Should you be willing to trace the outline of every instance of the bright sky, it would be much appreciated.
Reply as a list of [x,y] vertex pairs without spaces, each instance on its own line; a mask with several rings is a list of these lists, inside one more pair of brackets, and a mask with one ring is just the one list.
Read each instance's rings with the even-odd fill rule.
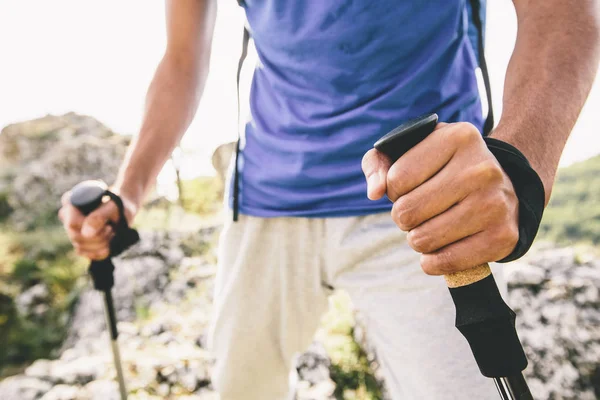
[[[12,122],[35,118],[49,113],[60,114],[72,111],[93,116],[118,132],[135,134],[140,123],[146,89],[164,49],[164,8],[162,1],[134,0],[106,0],[100,1],[78,0],[1,0],[0,5],[0,128]],[[219,144],[236,138],[235,74],[240,46],[243,15],[235,0],[219,0],[219,10],[209,79],[199,111],[183,142],[184,151],[196,154],[185,166],[189,173],[212,173],[209,159],[213,149]],[[515,37],[516,21],[510,1],[489,0],[487,51],[491,74],[496,114],[500,115],[502,82]],[[600,87],[599,78],[563,155],[562,166],[600,153],[600,142],[596,135],[600,120]],[[171,175],[166,170],[163,179]]]

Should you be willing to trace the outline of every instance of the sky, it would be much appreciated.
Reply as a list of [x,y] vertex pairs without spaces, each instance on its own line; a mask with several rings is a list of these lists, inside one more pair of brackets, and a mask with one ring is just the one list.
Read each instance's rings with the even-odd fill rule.
[[[61,114],[72,111],[93,116],[117,132],[135,135],[140,124],[146,90],[164,50],[165,40],[164,2],[157,0],[0,0],[0,126],[49,114]],[[197,115],[181,143],[185,153],[184,175],[213,174],[209,156],[217,145],[236,139],[236,110],[235,75],[240,48],[243,13],[234,0],[220,0],[208,82]],[[504,76],[516,35],[516,19],[511,0],[488,0],[487,56],[491,76],[496,116],[501,112],[502,88]],[[600,121],[600,79],[598,79],[563,154],[560,165],[564,166],[600,153],[600,141],[596,134]],[[255,53],[246,64],[244,86],[247,90]],[[172,167],[167,165],[160,176],[163,181],[172,179]]]

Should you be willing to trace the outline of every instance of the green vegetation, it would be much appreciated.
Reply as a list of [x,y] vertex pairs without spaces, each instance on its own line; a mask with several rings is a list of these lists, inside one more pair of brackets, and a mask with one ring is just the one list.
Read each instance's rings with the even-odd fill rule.
[[[37,358],[50,356],[64,338],[68,321],[68,313],[86,280],[86,261],[75,255],[65,233],[55,217],[30,232],[15,232],[5,218],[11,211],[0,197],[0,344],[0,375],[18,372],[18,368]],[[600,156],[560,170],[549,207],[546,209],[538,238],[565,244],[585,243],[597,246],[600,242]],[[376,400],[381,398],[381,390],[374,376],[367,356],[353,336],[354,320],[349,300],[344,293],[336,293],[332,298],[330,310],[324,318],[319,335],[331,358],[331,376],[337,386],[335,397],[341,400]],[[142,210],[136,219],[136,226],[141,229],[158,230],[180,230],[193,231],[208,223],[217,222],[221,210],[223,189],[217,178],[201,177],[181,182],[182,198],[179,205],[162,200],[149,205]],[[20,316],[13,301],[16,295],[39,283],[43,283],[48,289],[47,311],[34,316]],[[185,254],[205,253],[208,249],[192,242],[182,244]],[[148,318],[148,310],[141,305],[136,305],[136,311],[141,318]]]
[[345,292],[336,292],[330,299],[330,308],[322,320],[322,326],[318,334],[318,338],[324,345],[331,360],[330,374],[332,380],[337,384],[334,394],[337,400],[378,400],[382,398],[382,391],[375,377],[366,353],[362,347],[354,340],[354,331],[355,323],[350,298]]
[[[54,213],[46,220],[40,221],[34,230],[23,232],[15,230],[5,218],[10,212],[0,196],[0,344],[0,377],[19,372],[20,368],[35,359],[52,357],[54,352],[64,339],[68,325],[68,315],[87,279],[86,269],[89,262],[75,254],[64,230]],[[215,177],[202,177],[182,182],[183,202],[184,207],[163,200],[144,208],[136,219],[136,227],[146,230],[197,230],[209,219],[214,220],[220,209],[222,188]],[[36,315],[21,315],[18,311],[14,300],[17,295],[38,284],[43,284],[49,294]],[[208,250],[191,241],[184,243],[185,254],[195,254]],[[136,304],[136,311],[141,318],[148,318],[148,309]]]
[[[82,285],[85,274],[85,262],[76,256],[72,250],[66,235],[60,226],[39,227],[36,231],[15,233],[5,224],[1,224],[0,232],[0,339],[5,346],[0,346],[0,371],[9,374],[18,371],[18,367],[34,359],[51,356],[54,349],[61,344],[66,332],[68,320],[67,316]],[[34,314],[24,315],[18,312],[14,300],[16,295],[40,283],[47,289],[47,297]],[[6,371],[1,370],[3,366],[7,366]]]
[[539,234],[540,238],[566,245],[580,243],[595,246],[600,245],[600,155],[587,160],[559,170],[558,176],[553,190],[551,200],[545,212]]
[[214,177],[199,177],[191,180],[183,180],[181,187],[181,203],[185,210],[189,212],[201,215],[210,214],[219,211],[222,206],[222,201],[223,189],[222,185],[218,179]]

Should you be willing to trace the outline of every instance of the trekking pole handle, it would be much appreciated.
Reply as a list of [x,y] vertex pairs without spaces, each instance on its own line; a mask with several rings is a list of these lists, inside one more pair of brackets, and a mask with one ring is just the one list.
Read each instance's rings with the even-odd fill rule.
[[[404,123],[393,130],[384,136],[375,143],[374,147],[388,156],[393,163],[409,150],[426,138],[429,134],[433,132],[438,122],[438,117],[436,113],[425,115]],[[492,274],[488,264],[483,264],[470,269],[445,275],[444,277],[449,288],[463,287],[481,280]]]
[[113,227],[115,235],[110,243],[110,258],[120,254],[131,246],[139,241],[139,233],[134,229],[129,227],[125,214],[125,208],[122,199],[116,194],[110,191],[105,183],[99,180],[87,180],[78,184],[72,189],[70,203],[86,216],[99,207],[102,203],[105,196],[107,196],[117,205],[119,216],[118,222],[108,222]]
[[97,180],[87,180],[76,185],[71,191],[70,201],[72,205],[78,209],[83,215],[87,216],[101,205],[104,197],[108,189],[107,185],[103,181]]
[[[466,270],[444,275],[445,279],[456,307],[456,326],[468,341],[474,356],[483,375],[489,377],[505,377],[521,373],[527,365],[527,360],[515,329],[515,314],[503,300],[488,264],[483,264]],[[387,155],[393,163],[409,150],[423,140],[434,131],[439,117],[433,113],[405,122],[378,140],[374,145],[377,150]]]
[[109,245],[109,256],[103,260],[91,261],[89,269],[95,288],[106,292],[110,290],[114,284],[114,278],[113,274],[114,268],[111,258],[120,254],[132,245],[139,241],[139,235],[137,231],[129,227],[126,220],[123,202],[119,196],[111,192],[103,181],[97,180],[88,180],[78,184],[71,190],[70,203],[86,216],[101,206],[105,196],[108,196],[117,206],[119,214],[119,219],[116,223],[108,222],[113,228],[115,234]]

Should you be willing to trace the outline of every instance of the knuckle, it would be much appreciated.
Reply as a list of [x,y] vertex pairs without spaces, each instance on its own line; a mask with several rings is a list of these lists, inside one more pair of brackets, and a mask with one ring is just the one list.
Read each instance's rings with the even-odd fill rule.
[[421,256],[421,268],[425,274],[434,276],[441,275],[447,273],[451,270],[449,255],[445,252],[441,252],[434,254]]
[[511,250],[515,247],[517,243],[519,238],[519,234],[518,227],[514,226],[511,224],[505,224],[498,231],[496,239],[498,243],[502,243],[506,248],[510,248]]
[[408,176],[408,172],[402,163],[397,162],[388,170],[386,181],[388,190],[393,197],[397,198],[405,194],[406,194],[406,177]]
[[476,168],[476,175],[479,181],[487,185],[495,184],[501,182],[503,178],[503,171],[499,165],[495,160],[489,159],[479,163]]
[[408,243],[416,252],[421,253],[427,253],[431,251],[431,245],[432,241],[431,240],[426,233],[419,229],[414,229],[416,230],[411,230],[408,236]]
[[481,202],[482,211],[486,213],[491,220],[504,220],[509,210],[508,199],[504,196],[502,192],[496,191],[486,194]]
[[404,231],[408,231],[415,227],[416,223],[414,214],[407,204],[407,202],[403,197],[394,203],[393,208],[393,219],[399,228]]
[[480,133],[476,127],[472,124],[468,122],[461,122],[456,124],[456,132],[452,133],[455,139],[459,145],[464,145],[471,144],[479,140]]
[[455,259],[450,251],[442,251],[437,254],[437,269],[438,273],[443,274],[453,273],[455,270],[453,261]]

